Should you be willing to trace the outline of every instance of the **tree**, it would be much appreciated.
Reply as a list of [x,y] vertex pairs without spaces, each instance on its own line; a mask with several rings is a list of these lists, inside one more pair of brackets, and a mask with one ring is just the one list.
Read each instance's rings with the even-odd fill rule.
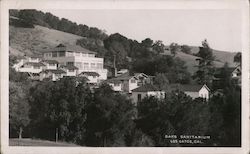
[[165,46],[162,41],[158,40],[152,45],[154,51],[156,51],[156,53],[159,53],[157,54],[162,53],[164,52],[164,46]]
[[154,84],[158,86],[159,88],[163,90],[167,89],[167,88],[169,85],[169,81],[166,76],[165,74],[161,73],[157,73],[154,79]]
[[195,60],[197,60],[199,64],[198,65],[198,69],[194,76],[195,79],[197,79],[197,82],[200,84],[208,84],[206,85],[210,86],[212,81],[214,70],[213,62],[215,58],[213,55],[212,49],[210,48],[206,39],[202,42],[202,47],[200,47],[199,51],[196,56],[200,57]]
[[171,43],[169,47],[170,49],[170,51],[173,56],[174,57],[175,57],[180,48],[180,46],[176,43]]
[[94,94],[93,101],[87,104],[88,108],[87,109],[87,120],[86,124],[87,132],[86,142],[88,146],[126,146],[126,137],[130,134],[134,127],[134,123],[132,119],[134,116],[134,109],[132,104],[130,100],[126,98],[127,97],[122,95],[114,92],[109,85],[104,84],[100,88],[96,89]]
[[147,39],[142,40],[141,44],[143,44],[141,45],[147,48],[151,48],[153,44],[153,40],[149,38],[145,38]]
[[80,80],[76,78],[68,78],[66,77],[56,82],[50,81],[38,83],[38,84],[31,88],[30,98],[29,99],[31,108],[31,112],[30,117],[32,121],[31,122],[32,133],[34,137],[42,138],[45,139],[54,140],[57,132],[59,140],[65,141],[69,141],[75,143],[83,145],[85,144],[85,131],[86,111],[85,107],[87,103],[91,101],[91,97],[92,95],[90,90],[83,80]]
[[182,45],[181,48],[181,52],[188,54],[191,54],[191,48],[187,45]]
[[237,52],[237,53],[234,57],[234,62],[240,64],[241,66],[242,62],[242,58],[241,54],[242,56],[241,52]]
[[10,95],[9,102],[9,117],[10,131],[10,135],[11,137],[15,136],[16,132],[18,132],[19,139],[20,138],[22,138],[22,135],[24,130],[29,123],[30,122],[29,113],[30,107],[28,103],[27,95],[26,91],[27,91],[26,87],[22,83],[12,82],[10,80],[9,89],[9,97]]

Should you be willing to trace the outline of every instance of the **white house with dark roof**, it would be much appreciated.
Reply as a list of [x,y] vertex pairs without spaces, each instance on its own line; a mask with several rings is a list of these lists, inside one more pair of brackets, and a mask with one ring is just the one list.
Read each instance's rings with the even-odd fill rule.
[[129,75],[128,71],[127,73],[125,73],[119,76],[105,81],[108,84],[112,87],[114,91],[120,91],[130,93],[132,92],[132,90],[138,87],[138,78],[137,78],[134,76]]
[[151,84],[151,78],[147,75],[143,73],[134,73],[134,75],[138,80],[138,86],[141,86],[147,84]]
[[18,72],[22,72],[35,73],[35,74],[39,73],[44,69],[45,65],[43,63],[39,62],[27,62],[25,63],[17,69]]
[[132,95],[131,97],[133,102],[137,104],[137,102],[138,102],[145,98],[146,97],[154,96],[155,97],[159,99],[164,99],[165,97],[165,91],[161,90],[157,87],[151,84],[146,84],[144,85],[132,90]]
[[100,75],[99,79],[102,80],[106,80],[107,78],[107,69],[103,69],[104,60],[103,58],[99,58],[95,57],[96,53],[88,50],[77,45],[64,44],[60,44],[54,48],[44,51],[44,55],[43,56],[45,60],[54,60],[58,61],[60,65],[64,65],[66,66],[70,65],[74,66],[78,68],[78,72],[76,73],[80,74],[82,72],[95,72],[99,74]]
[[80,72],[82,73],[78,74],[78,77],[86,77],[88,79],[87,83],[98,84],[100,81],[99,77],[101,76],[97,73],[95,72]]
[[192,99],[199,98],[199,97],[208,100],[210,95],[210,89],[205,85],[198,85],[182,84],[184,85],[178,84],[170,84],[167,89],[159,89],[158,87],[151,84],[146,84],[144,85],[139,87],[133,90],[132,91],[132,96],[131,96],[134,103],[136,103],[144,98],[148,96],[154,96],[160,99],[166,98],[165,97],[165,93],[177,90],[184,92],[187,95],[191,97]]
[[201,85],[185,84],[170,84],[169,87],[168,91],[178,90],[182,91],[187,95],[191,97],[192,99],[199,98],[199,97],[208,100],[210,95],[210,89],[204,84],[205,85]]

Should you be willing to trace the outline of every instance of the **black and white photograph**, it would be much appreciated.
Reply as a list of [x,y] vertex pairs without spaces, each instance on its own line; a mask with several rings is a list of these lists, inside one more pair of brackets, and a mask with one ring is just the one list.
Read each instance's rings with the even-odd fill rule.
[[244,17],[241,9],[142,9],[65,9],[41,8],[9,8],[7,17],[8,25],[8,51],[4,51],[8,56],[8,65],[1,67],[7,70],[8,84],[8,109],[0,109],[8,112],[8,139],[7,143],[8,147],[54,147],[84,148],[89,147],[97,148],[106,147],[112,148],[117,147],[151,147],[179,148],[183,147],[216,148],[240,148],[245,146],[245,138],[243,128],[248,128],[241,118],[249,114],[242,110],[249,108],[249,103],[242,101],[244,96],[241,92],[249,87],[243,79],[243,75],[248,78],[248,66],[243,61],[244,57],[248,57],[249,50],[243,52],[246,45],[243,41],[244,35]]

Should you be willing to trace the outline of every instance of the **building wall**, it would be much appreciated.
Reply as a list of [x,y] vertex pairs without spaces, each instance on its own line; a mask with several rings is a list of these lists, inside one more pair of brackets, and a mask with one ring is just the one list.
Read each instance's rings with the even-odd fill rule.
[[[138,82],[136,79],[132,78],[128,81],[129,87],[128,86],[128,91],[130,94],[132,90],[138,87],[137,81]],[[136,81],[133,83],[132,80]]]
[[203,86],[199,92],[199,97],[209,99],[209,91],[204,87]]
[[76,76],[77,74],[77,70],[75,70],[72,72],[68,70],[64,70],[66,71],[66,76]]
[[[68,57],[57,57],[45,56],[43,57],[47,60],[54,60],[58,61],[61,65],[67,65],[68,61],[69,62],[73,63],[73,65],[79,68],[78,73],[78,74],[82,72],[96,72],[100,75],[99,79],[102,80],[106,80],[107,78],[107,73],[108,73],[107,69],[104,69],[103,66],[103,62],[104,62],[103,58],[91,57],[75,56],[73,55],[69,56],[68,54]],[[90,56],[94,56],[93,54]],[[90,55],[89,53],[88,56]]]
[[112,88],[115,92],[116,91],[121,92],[122,90],[122,84],[121,83],[116,85],[116,87],[114,83],[108,83]]
[[48,64],[46,64],[46,69],[55,70],[57,69],[57,64],[52,65]]
[[185,94],[186,94],[194,99],[199,97],[209,99],[209,91],[204,87],[202,87],[199,92],[190,92],[186,91]]
[[147,92],[132,92],[131,99],[132,97],[132,101],[136,106],[138,102],[138,95],[141,94],[141,99],[145,98],[147,96]]
[[193,99],[200,97],[199,96],[199,92],[195,92],[185,91],[184,93],[189,96]]
[[88,83],[98,83],[98,79],[100,79],[96,76],[85,76],[89,79]]
[[36,73],[40,73],[42,71],[42,67],[38,68],[40,69],[35,69],[32,65],[31,67],[27,67],[19,68],[18,70],[19,72],[23,72]]
[[29,57],[28,60],[28,62],[33,62],[37,63],[41,61],[41,59],[39,58],[33,58]]
[[132,92],[131,99],[132,97],[132,102],[135,103],[136,106],[138,102],[138,95],[141,94],[141,100],[148,96],[148,97],[153,96],[159,99],[164,99],[165,97],[165,92],[163,91],[151,91],[147,92]]

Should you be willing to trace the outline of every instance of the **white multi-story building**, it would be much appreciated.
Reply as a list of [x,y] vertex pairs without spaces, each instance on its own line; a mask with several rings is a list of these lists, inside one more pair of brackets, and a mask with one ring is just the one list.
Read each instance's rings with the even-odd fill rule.
[[45,60],[55,60],[59,62],[59,65],[70,66],[74,66],[78,68],[77,73],[78,75],[82,72],[95,72],[99,74],[99,80],[106,80],[107,78],[107,69],[103,69],[104,60],[103,58],[99,58],[95,57],[95,52],[90,51],[86,49],[76,45],[72,45],[66,44],[68,45],[63,44],[59,44],[59,45],[52,49],[46,50],[43,55]]

